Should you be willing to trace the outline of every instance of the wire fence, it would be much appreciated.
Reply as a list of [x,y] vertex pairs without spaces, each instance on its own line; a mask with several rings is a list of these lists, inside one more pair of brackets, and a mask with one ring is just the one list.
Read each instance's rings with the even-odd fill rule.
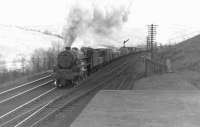
[[161,63],[151,59],[147,57],[142,56],[144,57],[142,57],[143,62],[145,65],[145,75],[148,76],[155,74],[159,74],[166,73],[168,69],[167,65],[165,63]]

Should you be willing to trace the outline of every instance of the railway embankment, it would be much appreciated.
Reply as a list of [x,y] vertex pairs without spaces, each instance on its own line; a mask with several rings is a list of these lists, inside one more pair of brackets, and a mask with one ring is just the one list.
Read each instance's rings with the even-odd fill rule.
[[[190,75],[187,73],[182,72],[178,72],[176,73],[168,73],[160,75],[155,75],[138,80],[135,84],[133,90],[196,90],[198,86],[194,84],[194,82],[195,80],[197,84],[197,77],[199,77],[200,75],[197,75],[197,72],[196,74],[196,78],[191,75]],[[195,72],[189,72],[194,74]]]
[[[183,86],[194,86],[199,89],[200,87],[200,59],[199,55],[200,49],[200,42],[199,44],[200,39],[200,35],[197,35],[180,43],[166,47],[163,47],[157,50],[157,57],[159,60],[170,59],[171,63],[171,68],[174,73],[170,73],[162,75],[155,75],[151,77],[148,77],[137,82],[136,87],[140,88],[145,87],[143,88],[152,87],[155,89],[160,89],[162,85],[163,86],[169,87],[171,89],[175,88],[170,86],[182,87],[187,88]],[[156,86],[161,85],[160,88]],[[169,89],[167,88],[163,88],[162,86],[162,89]]]

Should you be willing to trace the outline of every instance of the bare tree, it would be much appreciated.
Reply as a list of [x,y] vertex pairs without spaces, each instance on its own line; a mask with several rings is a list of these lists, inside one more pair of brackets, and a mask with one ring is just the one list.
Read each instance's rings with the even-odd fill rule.
[[26,59],[25,54],[20,54],[18,55],[19,57],[17,61],[19,61],[19,62],[21,65],[21,69],[23,74],[25,74],[26,68],[26,64],[27,60]]
[[9,74],[7,73],[8,71],[6,67],[6,62],[3,57],[4,56],[0,54],[0,82],[4,82],[8,77],[7,75]]
[[42,68],[43,64],[42,66],[43,62],[42,64],[43,60],[42,58],[45,51],[43,50],[45,49],[36,49],[33,53],[31,57],[32,70],[36,72],[39,72]]
[[4,60],[2,55],[0,53],[0,72],[3,72],[4,71],[6,67],[6,63],[5,60]]
[[37,72],[43,70],[47,70],[52,69],[55,64],[56,66],[56,59],[58,54],[63,48],[62,43],[58,41],[53,41],[50,48],[46,50],[39,48],[41,49],[36,49],[33,53],[31,57],[31,62],[32,70]]

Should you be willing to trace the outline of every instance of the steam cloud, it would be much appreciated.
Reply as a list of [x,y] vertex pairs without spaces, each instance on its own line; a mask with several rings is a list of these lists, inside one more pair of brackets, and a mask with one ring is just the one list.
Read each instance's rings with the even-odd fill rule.
[[63,34],[64,32],[64,37],[65,45],[70,46],[71,46],[76,39],[76,38],[81,36],[88,32],[99,36],[106,37],[107,37],[113,33],[113,31],[119,30],[122,26],[124,23],[128,21],[129,9],[128,7],[122,7],[122,6],[118,8],[110,8],[106,10],[106,9],[101,10],[95,7],[92,8],[92,10],[84,10],[84,9],[80,7],[75,6],[70,9],[67,19],[67,23],[64,29]]

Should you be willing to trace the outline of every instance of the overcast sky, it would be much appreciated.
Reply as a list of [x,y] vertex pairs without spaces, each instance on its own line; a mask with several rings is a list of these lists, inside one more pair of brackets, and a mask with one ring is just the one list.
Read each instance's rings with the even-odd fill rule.
[[[200,0],[128,0],[83,0],[77,0],[75,1],[83,5],[85,7],[90,6],[91,1],[99,2],[99,6],[109,4],[117,6],[123,4],[131,4],[129,17],[128,21],[126,25],[131,28],[136,27],[143,29],[145,29],[148,24],[154,23],[158,25],[159,33],[158,37],[158,41],[167,41],[171,38],[175,38],[180,35],[187,33],[192,33],[196,31],[200,31],[200,20],[199,15],[200,9],[199,4],[200,6]],[[73,3],[69,0],[0,0],[0,24],[25,25],[60,25],[64,24],[67,13],[68,10]]]

